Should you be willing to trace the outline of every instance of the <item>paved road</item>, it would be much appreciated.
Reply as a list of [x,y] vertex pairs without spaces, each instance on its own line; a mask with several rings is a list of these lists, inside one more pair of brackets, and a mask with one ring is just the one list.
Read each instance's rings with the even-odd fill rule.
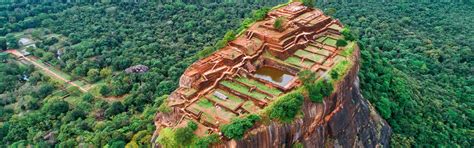
[[10,53],[17,57],[18,58],[22,58],[30,62],[37,67],[42,70],[43,70],[48,73],[52,76],[58,78],[58,79],[63,81],[73,86],[78,87],[80,91],[85,92],[89,91],[88,90],[88,89],[81,87],[81,86],[74,83],[59,75],[50,70],[46,67],[40,64],[36,61],[23,55],[22,53],[17,51],[18,50],[7,50],[4,52]]

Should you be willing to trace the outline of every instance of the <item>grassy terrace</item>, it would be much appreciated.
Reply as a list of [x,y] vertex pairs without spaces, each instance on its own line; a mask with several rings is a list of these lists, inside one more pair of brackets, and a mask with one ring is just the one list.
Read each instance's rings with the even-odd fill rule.
[[236,79],[238,81],[245,84],[252,86],[256,86],[258,89],[273,95],[273,96],[277,96],[281,94],[282,92],[279,90],[275,88],[270,88],[272,87],[267,86],[264,84],[257,81],[253,80],[243,77],[240,77]]
[[[213,101],[218,103],[231,109],[232,110],[236,110],[242,102],[245,102],[242,99],[223,90],[217,89],[211,93],[209,93],[206,97]],[[213,95],[215,91],[217,91],[227,96],[227,100],[224,100],[220,99],[214,95]]]
[[264,52],[263,55],[264,57],[274,61],[282,65],[289,66],[287,67],[292,67],[297,69],[301,68],[299,67],[294,65],[287,62],[281,60],[273,56],[268,52]]
[[312,45],[308,46],[309,47],[305,48],[305,50],[315,53],[325,56],[327,56],[331,55],[331,52],[323,49],[318,48],[314,46],[310,46]]
[[224,86],[234,90],[245,95],[252,97],[258,100],[264,101],[266,99],[264,98],[270,97],[266,95],[255,91],[251,92],[250,92],[248,87],[245,86],[238,83],[233,82],[226,80],[225,81],[221,81],[220,84]]
[[297,50],[295,53],[295,55],[302,57],[304,57],[315,62],[320,63],[324,62],[325,58],[324,56],[316,54],[303,50]]
[[339,55],[334,58],[334,63],[337,63],[341,61],[347,59],[344,57]]
[[318,42],[323,43],[327,45],[330,45],[335,47],[336,45],[337,40],[331,37],[323,36],[321,37],[320,37],[317,39],[315,40]]
[[242,108],[252,113],[255,113],[261,110],[262,109],[257,106],[251,101],[246,101],[242,106]]
[[222,123],[223,122],[228,122],[233,118],[237,116],[233,113],[228,111],[223,108],[218,108],[214,106],[211,102],[204,98],[201,98],[199,101],[194,103],[187,108],[187,110],[192,112],[195,114],[199,114],[199,112],[202,112],[201,120],[203,120],[212,124],[215,124],[217,120],[218,121]]
[[197,105],[203,108],[209,108],[213,107],[213,106],[212,102],[208,101],[207,99],[201,98],[200,99],[197,103]]
[[316,38],[316,41],[321,43],[328,37],[323,36],[321,38],[320,36],[317,40]]
[[351,55],[353,52],[355,47],[353,47],[357,44],[354,42],[349,42],[349,43],[341,53],[341,55],[345,57]]
[[187,106],[187,110],[191,112],[196,115],[197,115],[201,112],[198,108],[196,104],[195,103],[193,104],[188,107]]
[[324,44],[333,46],[337,46],[336,45],[337,40],[332,38],[328,38],[330,37],[326,38],[324,41]]
[[301,60],[303,59],[293,56],[288,58],[284,61],[286,62],[293,65],[300,67],[306,67],[308,68],[315,64],[316,63],[310,62],[312,61],[304,60],[302,63]]

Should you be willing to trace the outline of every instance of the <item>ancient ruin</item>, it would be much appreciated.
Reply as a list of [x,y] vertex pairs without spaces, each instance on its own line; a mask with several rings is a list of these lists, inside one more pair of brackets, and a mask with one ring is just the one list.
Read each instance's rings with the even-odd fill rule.
[[[355,43],[351,42],[346,47],[336,47],[337,40],[343,38],[340,32],[343,26],[339,21],[323,14],[321,10],[307,7],[298,2],[294,2],[284,6],[270,11],[265,19],[255,23],[234,40],[228,43],[228,45],[209,56],[194,63],[184,72],[179,81],[179,88],[172,93],[168,99],[167,105],[171,107],[172,113],[158,113],[156,120],[157,131],[166,127],[179,127],[185,125],[186,120],[198,123],[198,129],[195,134],[200,135],[215,133],[219,134],[219,127],[230,122],[234,118],[250,113],[257,113],[278,97],[300,86],[301,82],[297,77],[297,73],[303,70],[308,70],[317,73],[318,77],[325,76],[337,62],[348,59],[347,55],[340,54],[346,48],[354,48]],[[282,20],[281,28],[275,28],[273,24],[277,18]]]

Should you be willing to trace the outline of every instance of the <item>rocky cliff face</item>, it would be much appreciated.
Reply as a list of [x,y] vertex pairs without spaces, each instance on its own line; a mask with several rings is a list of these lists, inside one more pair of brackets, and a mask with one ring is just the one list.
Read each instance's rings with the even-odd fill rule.
[[[184,73],[180,80],[180,87],[171,94],[165,105],[170,107],[170,112],[158,112],[155,121],[156,129],[153,140],[160,134],[160,130],[166,128],[176,129],[189,121],[196,122],[197,128],[193,133],[199,137],[211,134],[220,134],[223,142],[212,146],[217,147],[290,147],[298,142],[306,147],[369,147],[388,146],[391,130],[389,126],[375,111],[368,101],[364,99],[360,93],[358,78],[360,52],[356,43],[351,41],[346,47],[337,47],[338,40],[343,39],[343,25],[337,20],[323,14],[321,10],[307,7],[297,1],[268,12],[266,18],[253,24],[241,35],[211,55],[192,64]],[[303,114],[291,123],[281,123],[266,120],[259,122],[251,129],[246,132],[242,140],[227,140],[219,127],[230,123],[237,117],[242,117],[248,114],[259,114],[265,117],[263,110],[270,103],[286,92],[289,92],[302,85],[296,76],[298,72],[305,70],[318,73],[318,78],[331,72],[344,60],[350,65],[349,69],[343,69],[347,72],[334,83],[335,88],[332,94],[324,99],[323,103],[313,103],[307,98],[301,110]],[[275,73],[287,73],[292,76],[291,81],[284,85],[278,84],[277,79],[268,74],[262,74],[271,77],[272,81],[256,77],[257,69],[265,67],[273,68]],[[286,18],[284,27],[279,29],[274,28],[272,24],[282,17]],[[160,143],[167,143],[162,140]]]
[[233,140],[217,146],[218,147],[290,147],[296,143],[300,143],[307,147],[388,147],[391,134],[391,129],[387,122],[381,118],[368,101],[364,99],[360,92],[358,75],[359,67],[359,50],[354,51],[354,65],[341,81],[336,86],[336,90],[331,96],[324,99],[324,103],[319,104],[306,100],[303,108],[304,116],[294,121],[293,123],[285,124],[273,122],[268,125],[261,125],[249,132],[243,140],[237,141]]

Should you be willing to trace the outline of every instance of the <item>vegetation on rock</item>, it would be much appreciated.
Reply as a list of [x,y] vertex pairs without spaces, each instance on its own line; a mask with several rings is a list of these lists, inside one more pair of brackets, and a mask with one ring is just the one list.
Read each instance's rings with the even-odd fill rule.
[[293,121],[293,120],[300,111],[304,101],[304,97],[299,90],[293,90],[295,91],[286,94],[278,98],[268,106],[264,109],[266,109],[266,113],[270,119],[275,119],[282,122],[289,122]]
[[244,135],[247,130],[254,126],[255,123],[261,119],[261,117],[257,115],[253,114],[250,114],[245,117],[241,118],[234,118],[231,122],[231,123],[221,126],[221,131],[224,135],[225,136],[232,139],[242,139]]

